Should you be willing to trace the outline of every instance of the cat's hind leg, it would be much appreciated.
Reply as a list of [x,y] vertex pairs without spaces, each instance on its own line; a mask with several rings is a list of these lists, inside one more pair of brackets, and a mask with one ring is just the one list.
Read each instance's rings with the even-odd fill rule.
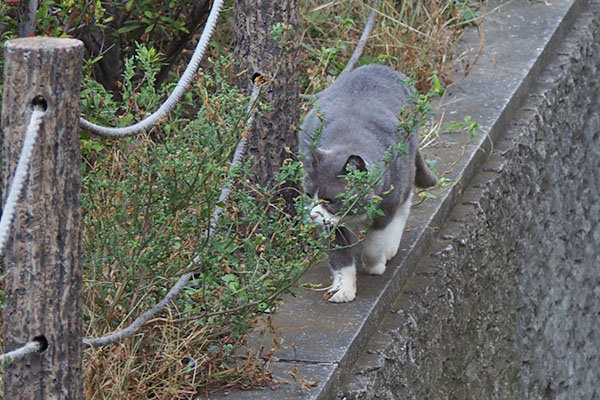
[[380,275],[384,273],[386,268],[386,259],[385,254],[386,246],[385,229],[383,230],[372,230],[368,232],[363,243],[363,247],[361,255],[361,258],[364,270],[369,274],[374,275]]
[[410,211],[412,204],[412,190],[403,204],[398,207],[394,217],[390,223],[385,229],[387,242],[386,243],[385,256],[388,261],[397,254],[399,247]]
[[375,275],[380,275],[384,273],[386,268],[386,262],[397,254],[398,249],[410,210],[412,198],[412,191],[409,196],[401,206],[397,209],[395,214],[391,221],[384,229],[378,230],[373,230],[368,232],[363,244],[363,249],[361,257],[365,271],[370,274]]

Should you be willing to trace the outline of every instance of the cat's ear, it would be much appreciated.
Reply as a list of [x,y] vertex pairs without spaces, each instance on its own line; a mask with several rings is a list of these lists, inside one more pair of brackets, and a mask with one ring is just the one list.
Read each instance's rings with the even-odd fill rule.
[[357,155],[351,155],[347,160],[342,171],[343,176],[344,175],[349,171],[356,170],[360,171],[367,172],[367,165],[363,158]]

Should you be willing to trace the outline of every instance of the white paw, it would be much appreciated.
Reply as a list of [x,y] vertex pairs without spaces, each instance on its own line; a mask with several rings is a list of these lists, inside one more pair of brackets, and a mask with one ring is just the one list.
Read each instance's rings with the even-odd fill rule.
[[342,268],[338,270],[333,270],[334,277],[332,287],[325,295],[326,300],[330,302],[337,303],[349,302],[355,299],[356,295],[356,269],[354,265]]
[[364,265],[365,272],[371,275],[381,275],[385,272],[386,268],[386,264],[382,262],[371,265]]
[[328,301],[333,303],[337,303],[350,302],[354,300],[356,296],[356,287],[337,287],[330,289],[327,293]]

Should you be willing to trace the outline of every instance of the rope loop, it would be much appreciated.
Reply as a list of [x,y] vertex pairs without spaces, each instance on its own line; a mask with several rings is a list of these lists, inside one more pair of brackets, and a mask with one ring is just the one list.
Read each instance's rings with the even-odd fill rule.
[[179,102],[189,87],[198,68],[210,41],[223,5],[224,0],[215,0],[212,7],[202,34],[188,65],[172,93],[159,108],[159,109],[143,120],[136,123],[128,127],[109,128],[94,124],[80,117],[80,127],[94,134],[108,138],[123,138],[135,135],[150,129],[158,122],[169,114]]
[[[180,277],[176,283],[162,300],[149,310],[140,315],[127,327],[104,337],[88,339],[83,339],[83,343],[90,347],[100,347],[110,345],[136,334],[143,325],[148,321],[153,318],[167,306],[169,302],[176,298],[184,288],[192,277],[193,273],[186,273]],[[374,26],[376,12],[380,6],[381,0],[375,0],[374,5],[358,44],[350,60],[340,75],[341,76],[351,71],[361,55],[367,40]],[[228,171],[230,171],[241,163],[244,156],[247,142],[245,138],[241,138],[237,146]],[[260,87],[256,84],[253,88],[247,111],[249,115],[245,125],[250,126],[253,122],[255,113],[251,112],[257,101],[260,93]],[[230,193],[232,182],[229,178],[222,189],[219,198],[219,203],[226,203]],[[207,234],[216,227],[216,223],[224,210],[221,206],[217,206],[214,211],[212,216]],[[199,262],[200,256],[196,255],[188,265],[186,270],[189,270]],[[148,120],[162,110],[166,103],[160,107],[158,111],[147,119]],[[124,131],[142,123],[139,123],[129,128],[118,128]],[[190,68],[191,62],[184,74],[184,77]],[[174,91],[167,101],[168,102],[176,91]],[[216,1],[213,7],[218,6]],[[104,132],[100,135],[104,136]],[[120,135],[117,137],[125,137]],[[84,125],[81,126],[87,129]]]
[[[146,322],[153,318],[158,314],[173,300],[178,296],[185,287],[194,274],[186,273],[180,277],[176,283],[162,300],[153,307],[136,318],[130,325],[123,329],[104,337],[89,339],[83,339],[83,343],[90,347],[100,347],[110,345],[132,336],[136,334]],[[234,155],[229,167],[229,172],[239,165],[242,161],[245,151],[246,143],[246,139],[242,138],[237,145]],[[254,86],[252,92],[246,112],[250,115],[246,121],[246,126],[250,126],[253,122],[255,114],[252,110],[256,104],[260,91],[260,86]],[[221,206],[217,206],[213,213],[208,230],[207,235],[214,229],[219,218],[224,210]],[[230,178],[223,187],[219,197],[219,203],[227,203],[232,183]],[[196,255],[188,265],[186,270],[190,270],[200,261],[200,256]]]

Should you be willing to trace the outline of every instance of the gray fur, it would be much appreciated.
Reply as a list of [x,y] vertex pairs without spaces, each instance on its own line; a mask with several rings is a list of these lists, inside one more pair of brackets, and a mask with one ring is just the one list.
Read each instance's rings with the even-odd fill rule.
[[[341,176],[348,161],[363,160],[368,169],[380,163],[385,151],[399,142],[398,127],[400,123],[398,117],[402,109],[411,99],[411,90],[401,82],[407,78],[390,68],[380,65],[368,65],[357,69],[339,79],[320,96],[312,110],[307,114],[299,135],[300,150],[305,156],[304,163],[306,171],[304,187],[310,196],[317,192],[320,199],[332,201],[331,208],[335,208],[336,194],[344,191],[345,182]],[[371,229],[384,229],[389,223],[399,206],[408,199],[414,183],[421,187],[428,187],[436,184],[437,178],[427,167],[419,151],[417,133],[412,133],[405,141],[407,154],[397,156],[374,191],[374,195],[379,195],[383,198],[380,207],[385,214],[366,224]],[[344,248],[332,251],[329,255],[333,271],[346,266],[352,257],[350,248],[357,240],[357,234],[341,227],[335,241]],[[313,134],[321,132],[316,149],[313,144]]]

